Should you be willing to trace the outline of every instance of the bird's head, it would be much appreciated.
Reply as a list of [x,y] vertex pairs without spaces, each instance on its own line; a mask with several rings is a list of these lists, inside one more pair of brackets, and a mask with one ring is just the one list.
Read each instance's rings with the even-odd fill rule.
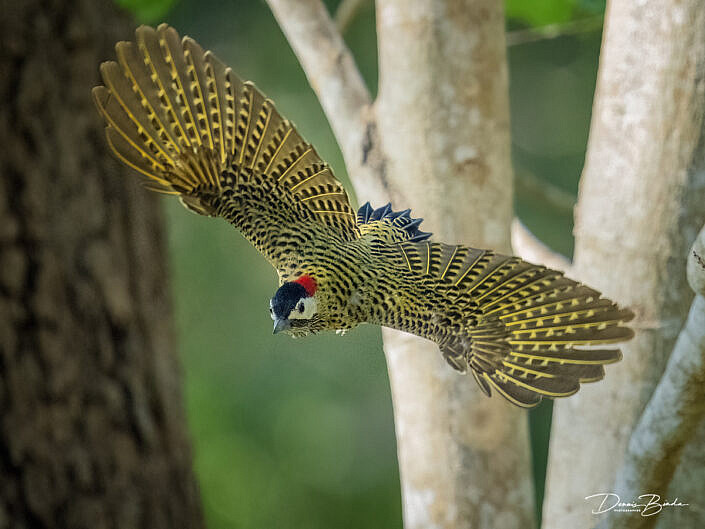
[[294,336],[304,335],[314,331],[315,324],[318,319],[316,295],[317,285],[315,280],[306,274],[296,280],[282,284],[270,300],[270,313],[274,323],[274,334],[284,331]]

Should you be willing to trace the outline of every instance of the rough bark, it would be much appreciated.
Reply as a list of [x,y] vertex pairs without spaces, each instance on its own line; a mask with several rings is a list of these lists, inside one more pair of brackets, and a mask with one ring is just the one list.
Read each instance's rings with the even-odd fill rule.
[[136,188],[126,171],[108,155],[103,132],[90,98],[90,89],[97,81],[97,64],[112,55],[113,42],[130,35],[132,23],[116,13],[110,1],[28,0],[2,3],[0,93],[4,106],[0,115],[0,398],[0,528],[58,527],[83,528],[194,528],[202,525],[183,413],[179,371],[170,322],[170,306],[164,266],[165,246],[159,210],[154,197]]
[[[469,3],[449,0],[379,0],[377,4],[380,92],[374,107],[358,96],[357,112],[338,105],[343,90],[329,78],[340,74],[338,81],[358,95],[359,75],[320,0],[268,0],[320,99],[340,145],[359,200],[381,204],[391,199],[397,207],[409,207],[426,219],[424,226],[434,232],[436,239],[508,251],[512,201],[512,177],[509,148],[509,118],[503,4],[490,0]],[[469,377],[456,374],[443,361],[435,345],[406,334],[385,330],[383,334],[392,388],[406,528],[527,528],[534,524],[526,414],[497,398],[486,400]]]
[[623,347],[624,361],[609,369],[603,383],[587,386],[575,397],[556,403],[551,441],[544,519],[546,528],[591,527],[599,521],[583,499],[592,494],[611,491],[615,472],[623,458],[631,432],[660,377],[694,295],[686,283],[685,265],[687,252],[704,220],[705,186],[702,145],[705,86],[705,5],[700,0],[678,1],[647,0],[638,6],[626,0],[613,0],[608,8],[585,170],[582,175],[576,219],[576,246],[573,272],[576,277],[635,310],[637,337]]

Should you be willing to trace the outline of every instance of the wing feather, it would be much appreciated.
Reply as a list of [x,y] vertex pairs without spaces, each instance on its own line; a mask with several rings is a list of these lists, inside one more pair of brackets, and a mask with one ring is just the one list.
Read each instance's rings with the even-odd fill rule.
[[[462,372],[470,371],[485,394],[493,389],[515,404],[526,407],[536,406],[543,397],[564,397],[577,392],[581,383],[597,381],[604,377],[604,365],[621,359],[620,350],[593,347],[628,340],[634,332],[623,324],[632,319],[633,313],[602,297],[599,292],[567,278],[560,272],[526,262],[517,257],[504,256],[490,251],[433,242],[403,241],[395,245],[398,253],[395,263],[401,271],[409,272],[419,286],[419,292],[410,297],[417,306],[405,308],[410,317],[396,319],[403,323],[398,327],[436,341],[449,364]],[[437,325],[428,325],[428,314],[436,314]]]
[[301,137],[291,123],[280,116],[273,103],[250,82],[244,82],[210,52],[204,50],[191,38],[181,39],[175,30],[165,24],[155,29],[145,26],[137,28],[135,42],[121,42],[116,45],[117,62],[109,61],[100,66],[104,84],[94,89],[94,100],[106,123],[106,133],[112,150],[121,161],[138,172],[151,190],[180,195],[185,206],[201,214],[219,214],[228,218],[238,218],[237,213],[215,208],[212,202],[225,192],[225,187],[236,190],[241,182],[263,181],[268,193],[276,193],[278,202],[296,201],[304,213],[297,222],[318,224],[325,229],[331,229],[343,239],[358,237],[355,217],[344,188],[312,146]]

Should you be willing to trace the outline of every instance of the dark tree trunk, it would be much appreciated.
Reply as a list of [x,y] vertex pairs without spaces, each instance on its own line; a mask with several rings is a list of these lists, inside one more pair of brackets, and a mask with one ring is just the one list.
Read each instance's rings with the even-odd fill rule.
[[154,196],[138,189],[125,170],[108,155],[103,132],[89,95],[101,61],[114,56],[112,45],[132,32],[132,23],[116,13],[109,0],[0,0],[0,336],[0,529],[33,527],[108,528],[190,528],[203,526],[182,402],[181,379],[173,341],[161,217]]

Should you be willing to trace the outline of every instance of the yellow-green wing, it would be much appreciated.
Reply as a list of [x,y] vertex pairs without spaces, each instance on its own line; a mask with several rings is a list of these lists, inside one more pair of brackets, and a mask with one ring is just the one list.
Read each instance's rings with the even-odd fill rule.
[[[333,229],[347,240],[356,236],[355,216],[344,188],[312,146],[302,139],[291,122],[281,117],[272,103],[251,83],[242,81],[209,51],[204,52],[196,42],[186,36],[182,41],[173,28],[161,24],[156,30],[145,26],[137,28],[135,42],[121,42],[116,45],[117,61],[104,62],[100,67],[104,85],[93,88],[94,99],[106,123],[107,138],[115,155],[141,175],[146,186],[156,191],[180,195],[185,206],[201,214],[213,215],[212,198],[222,193],[224,186],[236,186],[239,180],[256,174],[267,184],[268,192],[277,193],[279,201],[296,200],[311,214],[301,222],[316,222]],[[231,178],[226,181],[222,176],[227,170]]]
[[[633,317],[633,313],[602,297],[599,292],[565,277],[560,272],[526,262],[519,258],[497,254],[491,251],[427,241],[398,243],[397,264],[416,277],[425,289],[431,289],[430,301],[447,324],[427,337],[438,343],[445,358],[454,367],[463,372],[469,369],[484,392],[489,396],[492,388],[517,405],[527,407],[537,405],[542,396],[561,397],[576,393],[581,382],[599,381],[604,375],[603,365],[621,359],[620,350],[603,346],[631,338],[634,331],[622,325]],[[428,295],[420,295],[417,314],[427,314]],[[413,332],[421,326],[412,321],[406,330]]]

